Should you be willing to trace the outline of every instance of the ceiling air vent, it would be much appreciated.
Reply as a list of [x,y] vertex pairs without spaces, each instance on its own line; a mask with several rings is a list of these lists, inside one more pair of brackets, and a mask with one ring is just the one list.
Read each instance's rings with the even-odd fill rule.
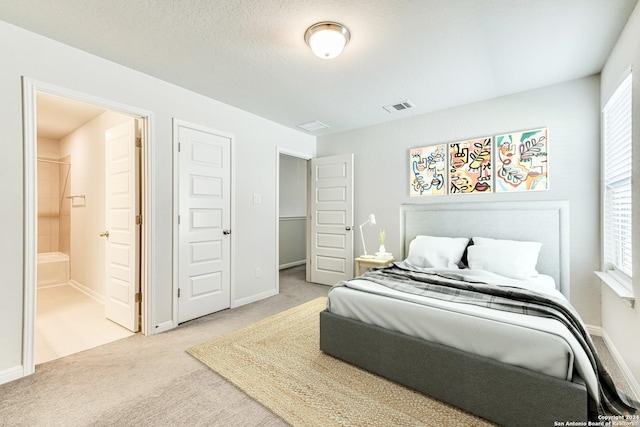
[[325,124],[318,121],[313,121],[306,123],[297,125],[297,128],[298,127],[308,132],[314,132],[322,129],[329,128],[329,126]]
[[404,110],[409,109],[414,107],[414,104],[407,100],[399,103],[388,105],[383,107],[387,112],[391,113]]

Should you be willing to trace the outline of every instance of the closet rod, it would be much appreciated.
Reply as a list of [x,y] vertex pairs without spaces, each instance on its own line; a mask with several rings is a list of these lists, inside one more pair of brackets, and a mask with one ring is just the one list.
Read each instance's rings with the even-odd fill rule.
[[70,166],[72,164],[69,162],[64,162],[50,159],[42,158],[37,158],[38,161],[57,164],[68,165]]

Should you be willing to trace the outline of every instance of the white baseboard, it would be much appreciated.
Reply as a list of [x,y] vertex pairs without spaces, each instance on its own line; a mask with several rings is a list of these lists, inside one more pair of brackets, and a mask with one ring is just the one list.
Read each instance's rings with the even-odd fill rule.
[[279,270],[280,270],[297,266],[306,264],[306,260],[299,260],[301,261],[296,261],[279,265]]
[[631,396],[637,401],[640,401],[640,385],[633,375],[623,358],[616,348],[612,341],[603,328],[599,328],[601,332],[600,336],[602,336],[604,342],[618,366],[622,374],[629,385],[632,391],[635,396]]
[[70,280],[69,283],[72,286],[90,297],[94,299],[101,304],[104,305],[104,296],[100,294],[94,290],[87,287],[74,280]]
[[148,335],[158,334],[164,332],[165,332],[174,328],[177,326],[177,322],[175,325],[173,321],[166,321],[156,326]]
[[588,333],[591,335],[602,337],[602,329],[600,326],[586,325],[585,324]]
[[22,365],[0,371],[0,384],[4,384],[16,380],[25,376],[24,371]]
[[277,289],[273,289],[268,291],[245,298],[233,301],[230,308],[235,308],[244,305],[264,299],[278,294]]

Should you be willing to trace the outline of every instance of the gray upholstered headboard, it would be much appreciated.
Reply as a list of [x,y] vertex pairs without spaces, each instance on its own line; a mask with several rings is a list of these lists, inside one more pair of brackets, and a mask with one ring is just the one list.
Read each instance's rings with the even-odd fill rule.
[[401,205],[401,247],[405,259],[411,240],[418,235],[427,235],[447,237],[472,237],[477,236],[504,239],[541,242],[542,246],[536,267],[539,272],[553,277],[559,290],[569,299],[570,282],[569,277],[569,203],[565,201],[516,201],[514,202],[475,202],[461,203],[411,204]]

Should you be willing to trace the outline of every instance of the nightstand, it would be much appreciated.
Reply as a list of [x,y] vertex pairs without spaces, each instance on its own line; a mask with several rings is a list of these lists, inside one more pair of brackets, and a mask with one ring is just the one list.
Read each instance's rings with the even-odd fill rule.
[[356,277],[361,275],[361,270],[368,269],[375,267],[383,267],[388,265],[394,262],[395,258],[392,257],[388,258],[365,258],[359,257],[355,259],[355,269]]

